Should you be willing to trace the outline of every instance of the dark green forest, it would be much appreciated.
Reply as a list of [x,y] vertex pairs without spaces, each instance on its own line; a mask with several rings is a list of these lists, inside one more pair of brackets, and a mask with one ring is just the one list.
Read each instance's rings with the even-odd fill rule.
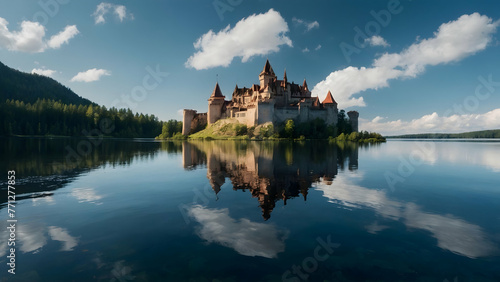
[[81,97],[76,94],[70,89],[51,78],[39,75],[22,72],[9,67],[0,62],[0,103],[4,103],[7,99],[23,101],[26,103],[35,103],[38,99],[42,99],[58,101],[65,104],[84,105],[89,105],[94,104],[89,100]]
[[80,97],[71,90],[51,78],[35,74],[26,73],[9,68],[0,62],[0,136],[24,135],[53,136],[85,136],[98,134],[111,137],[125,137],[129,138],[142,137],[154,137],[159,135],[162,131],[163,124],[156,116],[139,113],[134,113],[129,109],[108,108],[96,104],[87,99]]
[[87,105],[82,105],[66,104],[52,100],[40,99],[33,103],[27,103],[17,100],[8,100],[4,103],[0,103],[0,135],[46,135],[69,136],[86,136],[90,135],[97,130],[104,136],[120,137],[155,137],[161,133],[163,123],[154,115],[134,113],[129,109],[118,109],[114,108],[108,109],[106,107],[93,104]]

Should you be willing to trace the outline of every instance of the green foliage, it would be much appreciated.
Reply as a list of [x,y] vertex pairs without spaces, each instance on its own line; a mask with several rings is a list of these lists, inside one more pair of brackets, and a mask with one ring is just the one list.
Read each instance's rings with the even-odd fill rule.
[[274,126],[271,124],[270,124],[266,126],[262,126],[260,129],[260,136],[264,138],[268,138],[272,136],[273,136],[274,132]]
[[338,115],[338,123],[337,121],[338,132],[343,133],[350,134],[352,131],[352,126],[351,126],[348,118],[346,115],[344,110],[340,110],[339,114]]
[[248,130],[246,125],[238,124],[237,124],[234,129],[236,136],[242,136],[247,134]]
[[339,141],[346,141],[346,135],[343,133],[342,133],[337,137],[335,138]]
[[186,140],[188,138],[185,134],[184,136],[181,132],[176,132],[172,137],[172,139],[179,140]]
[[181,136],[182,130],[182,122],[173,119],[166,122],[163,122],[162,131],[160,135],[155,138],[158,139],[166,139],[174,137],[178,132]]
[[[96,133],[116,137],[154,137],[161,133],[162,123],[153,115],[134,113],[129,109],[118,109],[114,108],[108,109],[106,107],[93,104],[85,105],[65,104],[58,101],[42,99],[38,99],[33,103],[27,103],[17,100],[8,100],[4,103],[0,103],[0,135],[53,135],[76,136],[84,136]],[[108,130],[102,131],[103,125]]]
[[295,125],[293,120],[288,120],[285,125],[284,132],[284,136],[287,138],[293,138],[294,134]]
[[335,138],[331,137],[328,139],[331,141],[341,142],[348,141],[362,143],[371,143],[386,142],[385,138],[381,135],[377,133],[372,133],[365,131],[361,131],[363,132],[352,132],[349,134],[341,133],[340,135]]

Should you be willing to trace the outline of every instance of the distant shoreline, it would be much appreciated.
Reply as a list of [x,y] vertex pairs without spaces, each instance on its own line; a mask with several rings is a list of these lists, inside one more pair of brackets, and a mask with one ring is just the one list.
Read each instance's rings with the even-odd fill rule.
[[494,130],[490,130],[476,131],[460,133],[434,133],[412,134],[407,134],[392,136],[384,136],[385,138],[390,139],[396,139],[394,138],[401,139],[500,139],[500,129],[496,129]]

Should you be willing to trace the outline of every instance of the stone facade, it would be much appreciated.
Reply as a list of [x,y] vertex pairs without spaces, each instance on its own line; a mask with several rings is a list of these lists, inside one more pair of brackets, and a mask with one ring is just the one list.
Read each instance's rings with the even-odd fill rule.
[[[236,85],[230,100],[226,100],[217,83],[208,101],[207,125],[211,125],[220,119],[227,118],[235,119],[249,127],[268,122],[277,123],[282,123],[289,119],[292,119],[299,123],[304,122],[311,121],[318,118],[324,120],[327,125],[336,125],[338,121],[338,109],[337,104],[329,90],[326,97],[321,103],[318,97],[312,97],[305,78],[302,85],[288,82],[286,69],[282,80],[278,80],[268,60],[267,61],[262,71],[259,75],[259,84],[254,84],[249,88],[244,87],[240,88]],[[197,127],[191,125],[197,114],[191,110],[184,110],[183,129],[183,134],[187,135]],[[349,116],[354,118],[350,120],[353,130],[358,128],[357,122],[359,114],[351,110]]]

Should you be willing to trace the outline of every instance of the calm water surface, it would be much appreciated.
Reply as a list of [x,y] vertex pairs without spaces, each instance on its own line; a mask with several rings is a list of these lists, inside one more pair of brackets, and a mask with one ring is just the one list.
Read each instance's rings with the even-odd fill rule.
[[[0,276],[2,281],[301,281],[492,281],[500,281],[500,142],[458,142],[390,141],[384,144],[358,147],[352,144],[338,145],[321,142],[292,143],[211,141],[201,142],[156,142],[149,140],[108,140],[96,142],[74,139],[35,139],[12,138],[0,140],[1,193]],[[17,184],[16,275],[7,274],[7,208],[6,183],[8,170],[16,170]]]

